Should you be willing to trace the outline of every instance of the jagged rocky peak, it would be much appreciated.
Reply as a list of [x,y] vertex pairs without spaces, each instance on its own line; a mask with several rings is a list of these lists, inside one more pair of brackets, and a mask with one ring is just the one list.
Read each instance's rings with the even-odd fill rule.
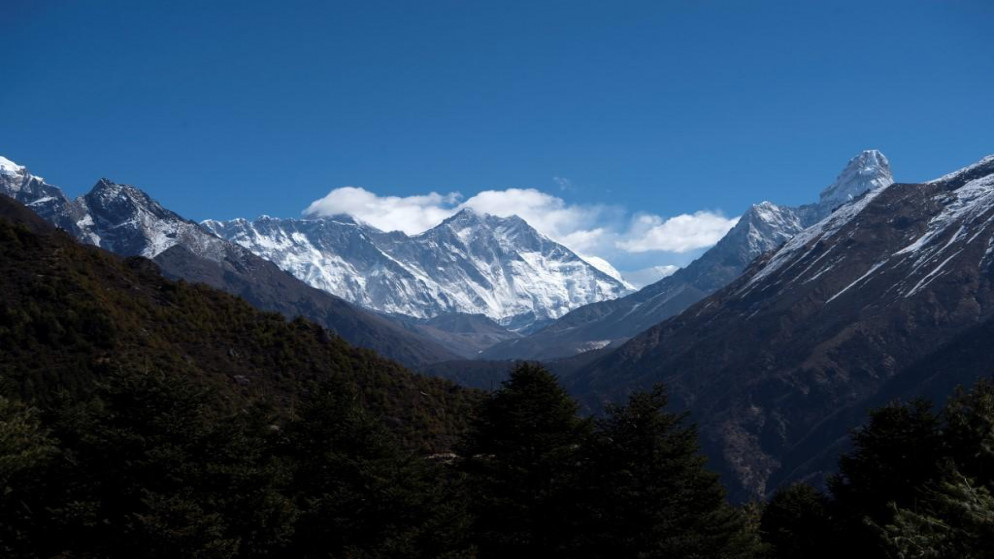
[[804,226],[798,211],[793,208],[779,206],[768,201],[764,201],[749,208],[729,234],[729,238],[736,239],[742,235],[746,235],[745,244],[740,248],[747,248],[748,260],[775,248],[801,230]]
[[95,185],[90,192],[82,197],[84,205],[92,211],[110,213],[107,217],[117,216],[122,217],[138,213],[148,213],[160,219],[193,223],[167,209],[141,189],[131,185],[116,183],[106,178],[101,178]]
[[136,187],[129,185],[116,183],[107,178],[101,178],[86,196],[88,199],[111,200],[115,198],[128,199],[131,203],[150,204],[156,204],[149,196]]
[[881,151],[874,149],[864,151],[852,158],[833,184],[824,189],[820,195],[819,205],[824,206],[835,207],[857,198],[866,192],[878,188],[888,186],[894,182],[889,162]]

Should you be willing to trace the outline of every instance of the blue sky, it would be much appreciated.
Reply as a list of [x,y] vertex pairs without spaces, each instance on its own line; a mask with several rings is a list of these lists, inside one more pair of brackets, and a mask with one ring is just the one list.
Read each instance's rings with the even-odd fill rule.
[[[333,192],[347,208],[365,200],[383,216],[413,216],[408,229],[436,214],[432,191],[445,211],[491,191],[490,202],[502,207],[528,203],[537,216],[561,214],[559,224],[538,224],[583,252],[604,256],[624,270],[687,262],[702,250],[675,242],[659,250],[633,251],[638,219],[672,225],[674,238],[689,232],[701,242],[752,203],[766,199],[785,204],[809,203],[859,149],[878,148],[889,156],[898,181],[928,180],[994,151],[994,33],[994,3],[982,0],[871,2],[658,1],[650,2],[252,2],[134,2],[5,0],[0,40],[5,80],[0,92],[0,153],[76,195],[103,176],[142,187],[167,206],[194,220],[267,214],[292,217],[341,186],[362,187]],[[611,233],[597,245],[574,235],[598,230]]]

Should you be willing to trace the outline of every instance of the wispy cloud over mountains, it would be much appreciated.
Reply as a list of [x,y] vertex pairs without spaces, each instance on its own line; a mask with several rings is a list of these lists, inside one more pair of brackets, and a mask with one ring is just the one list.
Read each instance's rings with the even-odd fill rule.
[[737,222],[737,218],[729,218],[716,211],[703,211],[666,217],[650,213],[635,211],[616,205],[571,203],[557,196],[532,188],[515,188],[482,191],[468,198],[457,192],[402,196],[382,196],[361,187],[349,186],[332,189],[326,196],[308,205],[303,214],[314,217],[347,214],[385,231],[399,230],[409,234],[417,234],[430,228],[465,208],[502,217],[518,215],[542,233],[582,254],[615,263],[633,255],[652,256],[645,253],[669,253],[681,254],[712,246]]

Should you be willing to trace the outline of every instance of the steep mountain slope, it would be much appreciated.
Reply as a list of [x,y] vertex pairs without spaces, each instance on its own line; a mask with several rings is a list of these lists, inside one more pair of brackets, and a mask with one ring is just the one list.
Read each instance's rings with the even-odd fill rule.
[[400,232],[383,232],[346,216],[312,219],[280,219],[265,217],[252,221],[241,219],[226,222],[208,221],[203,225],[221,237],[240,244],[311,285],[337,295],[349,301],[377,311],[426,319],[449,313],[482,314],[513,330],[526,329],[537,322],[556,318],[581,305],[621,296],[629,287],[591,265],[566,248],[540,234],[518,217],[502,218],[463,210],[432,229],[411,237]]
[[[571,387],[592,404],[621,397],[627,390],[661,381],[668,385],[675,406],[692,411],[699,422],[706,449],[742,497],[763,494],[777,484],[811,472],[813,452],[844,437],[851,417],[883,394],[908,395],[923,394],[940,401],[949,383],[925,381],[942,377],[946,359],[951,359],[963,339],[986,329],[994,316],[994,156],[926,184],[896,184],[870,191],[789,240],[781,249],[755,262],[742,277],[710,297],[644,333],[570,378]],[[957,380],[990,374],[988,359],[955,363]]]
[[852,158],[834,183],[823,190],[819,202],[795,208],[778,206],[768,201],[752,206],[717,244],[685,268],[633,294],[618,299],[591,304],[572,311],[544,329],[522,339],[503,343],[484,352],[482,357],[489,359],[549,359],[566,357],[582,352],[618,344],[681,311],[737,278],[754,258],[775,248],[805,228],[827,216],[833,209],[871,189],[888,185],[893,182],[888,160],[878,150],[867,150]]
[[335,331],[351,343],[378,351],[383,355],[413,367],[456,358],[457,354],[450,352],[421,334],[409,331],[383,318],[359,309],[332,295],[310,287],[244,248],[217,237],[194,222],[185,219],[164,207],[137,188],[101,179],[89,193],[75,200],[69,200],[61,190],[32,175],[23,167],[2,158],[0,162],[0,192],[26,205],[47,220],[83,242],[96,245],[123,256],[141,256],[154,259],[168,277],[204,283],[242,297],[260,309],[279,312],[289,317],[303,316]]
[[91,246],[80,245],[63,232],[47,227],[11,199],[0,195],[0,390],[34,401],[54,401],[62,391],[86,394],[102,376],[121,369],[179,375],[218,389],[223,404],[236,408],[254,401],[267,401],[289,415],[296,401],[306,398],[309,383],[336,379],[357,389],[364,404],[388,418],[390,423],[414,448],[444,450],[464,426],[474,395],[447,382],[412,374],[397,364],[352,346],[304,319],[290,322],[278,314],[260,312],[241,300],[205,286],[170,282],[160,276],[155,265],[143,258],[123,259]]

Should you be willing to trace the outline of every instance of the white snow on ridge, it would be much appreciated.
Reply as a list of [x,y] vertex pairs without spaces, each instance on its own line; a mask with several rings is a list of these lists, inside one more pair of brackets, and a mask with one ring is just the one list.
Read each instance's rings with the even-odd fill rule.
[[944,182],[954,179],[963,174],[971,171],[981,166],[994,162],[994,154],[987,156],[972,164],[927,182],[925,184],[932,184]]
[[749,292],[757,283],[783,268],[784,271],[802,261],[805,255],[813,249],[809,249],[802,255],[798,254],[809,245],[820,239],[831,237],[860,213],[877,196],[890,185],[870,191],[856,201],[843,205],[827,217],[797,234],[788,241],[776,252],[771,260],[751,278],[739,293]]
[[203,222],[204,227],[277,264],[281,268],[317,288],[374,310],[423,318],[451,312],[483,314],[501,323],[517,322],[518,317],[532,316],[532,320],[556,318],[583,304],[618,297],[630,289],[613,268],[603,269],[550,240],[517,217],[504,218],[464,211],[423,233],[409,236],[400,232],[387,233],[352,221],[330,218],[214,222]]
[[25,167],[17,164],[10,160],[0,155],[0,174],[11,175],[21,174],[25,171]]

